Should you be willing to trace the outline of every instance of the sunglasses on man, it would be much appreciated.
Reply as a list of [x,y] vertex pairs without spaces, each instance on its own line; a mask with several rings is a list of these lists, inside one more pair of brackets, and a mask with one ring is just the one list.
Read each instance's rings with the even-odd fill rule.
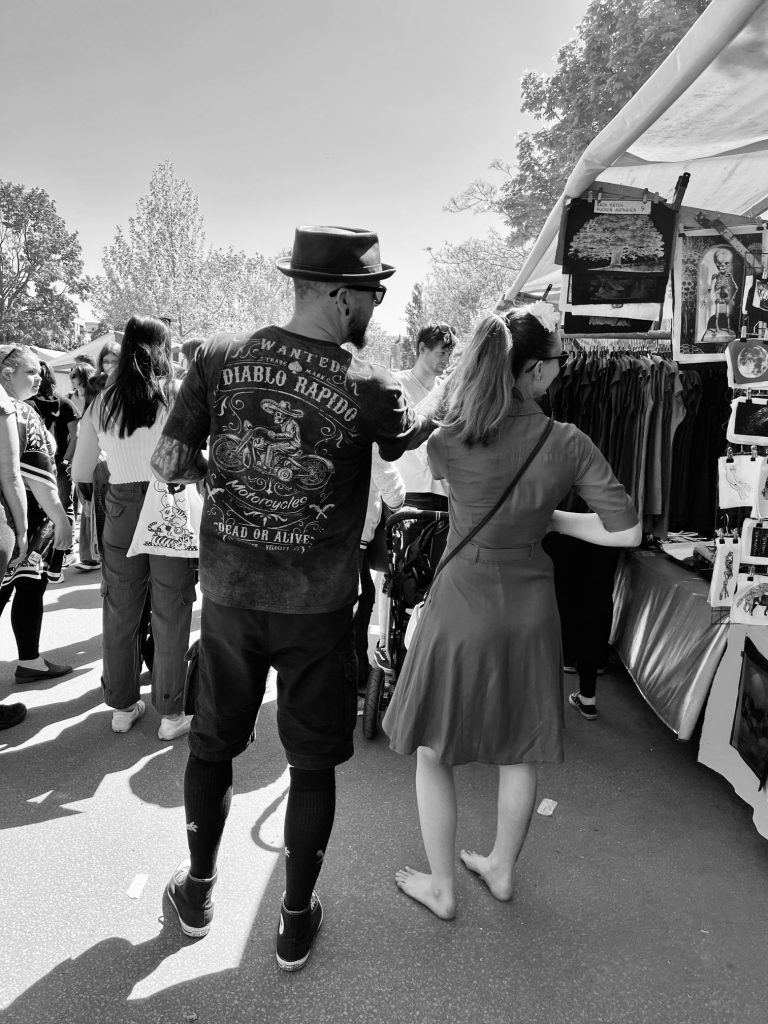
[[336,297],[340,291],[345,289],[353,291],[373,293],[374,297],[373,301],[375,306],[379,306],[385,297],[387,290],[385,286],[381,285],[370,287],[362,285],[343,285],[328,293],[330,297]]

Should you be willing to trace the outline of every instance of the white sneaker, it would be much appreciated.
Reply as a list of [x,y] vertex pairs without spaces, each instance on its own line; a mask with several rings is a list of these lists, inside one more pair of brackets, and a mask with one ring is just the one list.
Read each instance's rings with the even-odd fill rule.
[[131,709],[118,710],[114,710],[112,717],[112,731],[116,733],[127,733],[135,723],[144,713],[146,709],[145,701],[137,700]]
[[161,723],[158,732],[158,739],[168,741],[181,737],[189,732],[193,715],[178,714],[173,716],[162,716]]

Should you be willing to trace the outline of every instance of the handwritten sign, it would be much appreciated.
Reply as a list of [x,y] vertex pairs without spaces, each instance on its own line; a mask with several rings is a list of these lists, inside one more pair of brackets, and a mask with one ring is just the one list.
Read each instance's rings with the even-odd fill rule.
[[595,200],[594,205],[594,213],[613,214],[647,216],[651,213],[652,205],[652,201],[632,200]]

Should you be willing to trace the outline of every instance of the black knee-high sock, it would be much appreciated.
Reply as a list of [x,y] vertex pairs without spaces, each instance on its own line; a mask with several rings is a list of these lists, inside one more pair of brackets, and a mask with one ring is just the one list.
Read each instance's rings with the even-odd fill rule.
[[287,804],[284,830],[286,863],[286,886],[285,905],[288,910],[301,911],[309,906],[313,889],[320,871],[333,824],[335,811],[335,772],[333,768],[314,771],[290,767],[291,780]]
[[218,851],[232,797],[232,760],[209,762],[190,754],[184,778],[184,798],[187,826],[187,837],[191,860],[190,874],[197,878],[207,879],[214,876]]

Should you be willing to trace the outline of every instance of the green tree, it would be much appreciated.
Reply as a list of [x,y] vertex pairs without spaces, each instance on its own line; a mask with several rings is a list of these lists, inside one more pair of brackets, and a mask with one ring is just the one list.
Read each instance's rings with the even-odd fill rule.
[[173,165],[167,160],[156,168],[150,181],[148,194],[139,199],[135,216],[129,218],[127,233],[118,225],[113,244],[104,249],[103,260],[105,276],[96,280],[94,287],[94,306],[102,318],[121,326],[133,314],[149,313],[171,316],[182,339],[197,329],[197,310],[207,281],[203,271],[206,257],[204,227],[197,196],[187,182],[176,178]]
[[176,177],[173,164],[167,161],[158,166],[151,177],[148,194],[139,199],[135,216],[129,219],[127,232],[118,226],[113,244],[105,249],[103,260],[105,274],[94,283],[94,306],[104,321],[120,326],[135,313],[152,313],[170,316],[180,339],[225,330],[238,331],[286,320],[292,307],[291,283],[275,268],[273,260],[259,254],[250,256],[240,250],[208,248],[198,197],[187,182]]
[[561,193],[569,174],[588,144],[642,86],[707,7],[710,0],[592,0],[572,39],[557,51],[555,71],[549,76],[528,70],[521,79],[522,109],[544,124],[537,130],[517,135],[515,165],[497,159],[490,167],[503,176],[500,185],[478,180],[447,204],[450,211],[499,212],[509,229],[511,246],[535,239],[549,212]]
[[427,322],[448,323],[461,337],[469,334],[480,319],[496,308],[497,303],[522,264],[524,250],[510,248],[498,233],[491,231],[486,239],[470,239],[460,244],[446,245],[431,253],[432,263],[423,287],[422,300],[424,308],[428,314]]
[[57,214],[55,204],[44,190],[37,188],[26,189],[21,185],[0,180],[0,338],[33,344],[47,348],[65,350],[74,344],[74,321],[78,311],[75,298],[84,299],[88,293],[88,281],[83,275],[83,266],[77,233],[67,231],[64,220]]

